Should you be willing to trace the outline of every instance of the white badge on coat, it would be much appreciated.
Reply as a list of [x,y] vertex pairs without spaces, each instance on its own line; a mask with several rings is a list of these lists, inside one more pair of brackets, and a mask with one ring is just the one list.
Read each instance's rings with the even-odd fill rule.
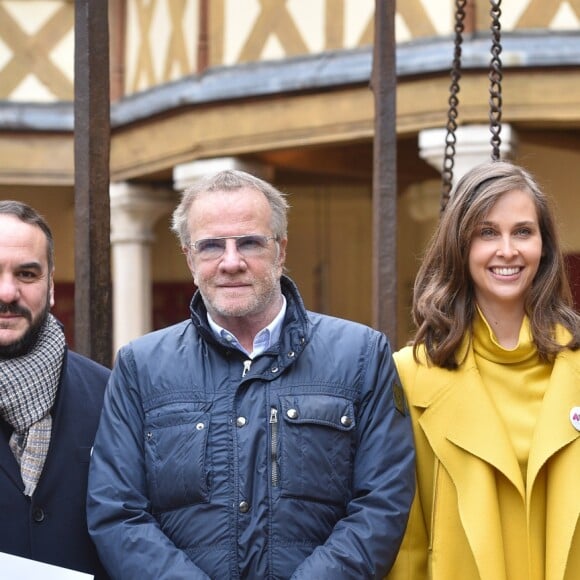
[[572,424],[576,430],[580,431],[580,407],[576,406],[578,407],[573,407],[570,412],[570,420]]

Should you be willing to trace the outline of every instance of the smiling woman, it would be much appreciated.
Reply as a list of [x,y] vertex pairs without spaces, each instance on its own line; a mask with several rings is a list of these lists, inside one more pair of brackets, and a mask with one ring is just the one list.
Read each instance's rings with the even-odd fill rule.
[[[561,325],[573,334],[572,345],[579,340],[578,315],[573,311],[571,293],[554,216],[548,199],[530,174],[518,166],[505,162],[492,162],[475,167],[459,181],[428,248],[415,282],[413,316],[418,329],[414,341],[416,351],[423,343],[432,362],[446,368],[456,368],[459,362],[457,354],[478,309],[485,308],[491,293],[485,291],[485,283],[496,282],[497,291],[502,280],[489,267],[519,266],[522,273],[512,285],[513,280],[505,280],[507,288],[520,287],[518,298],[519,310],[514,313],[509,293],[500,301],[504,308],[498,317],[508,316],[508,320],[501,320],[505,330],[514,324],[518,331],[525,316],[529,318],[540,357],[546,359],[565,348],[554,339],[554,328]],[[472,271],[481,248],[486,248],[486,261],[479,272]],[[524,257],[518,251],[526,245]],[[528,255],[532,263],[523,264]],[[524,212],[514,217],[511,211]]]
[[[580,317],[574,311],[554,219],[546,197],[530,174],[511,163],[496,161],[473,168],[457,183],[419,271],[414,288],[413,313],[418,329],[412,344],[393,355],[409,401],[417,449],[417,490],[403,546],[389,580],[408,578],[459,580],[544,580],[546,570],[554,571],[551,580],[572,580],[580,567],[580,502],[574,475],[580,462],[580,423],[572,420],[580,403]],[[552,538],[557,550],[549,545],[546,538]]]
[[525,301],[538,270],[542,253],[542,241],[536,208],[532,194],[527,191],[517,189],[505,192],[497,201],[491,209],[480,226],[474,232],[469,253],[469,271],[474,287],[475,301],[489,323],[502,346],[512,348],[517,344],[521,325],[525,312]]

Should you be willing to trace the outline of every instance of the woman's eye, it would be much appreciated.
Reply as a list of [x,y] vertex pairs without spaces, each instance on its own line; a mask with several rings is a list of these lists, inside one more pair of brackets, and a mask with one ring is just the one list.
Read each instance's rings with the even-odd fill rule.
[[494,230],[490,228],[482,228],[480,232],[481,237],[485,238],[489,238],[494,236],[495,234]]

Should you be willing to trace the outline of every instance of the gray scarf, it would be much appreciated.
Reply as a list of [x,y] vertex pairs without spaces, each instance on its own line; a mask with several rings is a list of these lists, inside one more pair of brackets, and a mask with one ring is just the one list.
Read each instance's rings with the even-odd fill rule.
[[22,479],[25,485],[24,494],[31,497],[40,477],[49,448],[52,426],[52,420],[50,412],[55,400],[60,377],[65,348],[65,337],[60,325],[50,313],[41,330],[36,344],[32,350],[23,356],[0,361],[0,416],[14,428],[9,445],[20,467]]

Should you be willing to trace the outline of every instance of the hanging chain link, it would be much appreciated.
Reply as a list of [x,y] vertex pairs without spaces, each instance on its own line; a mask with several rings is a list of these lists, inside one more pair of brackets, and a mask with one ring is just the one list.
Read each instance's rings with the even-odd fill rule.
[[502,62],[500,56],[502,51],[501,38],[501,26],[500,22],[501,10],[501,0],[490,0],[491,8],[490,12],[491,18],[491,30],[492,38],[490,70],[489,74],[490,86],[490,99],[489,103],[490,107],[489,117],[490,123],[490,130],[492,134],[491,141],[492,151],[491,158],[494,162],[500,159],[502,103]]
[[459,103],[458,94],[460,90],[459,83],[461,76],[461,62],[462,48],[465,14],[465,7],[468,0],[456,0],[455,25],[454,54],[451,71],[451,79],[447,125],[447,132],[445,140],[445,147],[442,174],[442,183],[441,212],[443,212],[447,204],[452,186],[456,139],[455,132],[457,128],[458,106]]

